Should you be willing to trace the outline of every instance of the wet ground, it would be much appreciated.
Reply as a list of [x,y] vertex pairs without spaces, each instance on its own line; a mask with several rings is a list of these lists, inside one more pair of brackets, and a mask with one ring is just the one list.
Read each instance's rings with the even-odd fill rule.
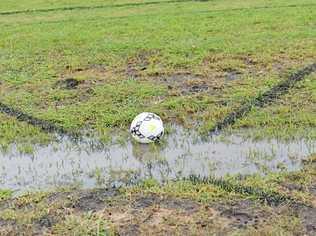
[[[19,235],[20,231],[28,235],[147,235],[151,234],[156,235],[285,235],[315,235],[315,208],[297,204],[291,205],[283,204],[276,206],[269,206],[254,200],[247,199],[234,195],[234,199],[227,200],[224,196],[221,201],[201,202],[184,197],[180,198],[164,194],[144,193],[130,193],[125,195],[114,189],[103,188],[105,189],[67,191],[48,194],[41,196],[32,195],[0,202],[0,235]],[[232,194],[227,191],[226,196]],[[216,190],[210,187],[210,191]]]
[[165,136],[163,143],[155,145],[140,145],[130,140],[123,144],[114,143],[103,147],[93,146],[91,142],[84,141],[76,143],[66,138],[47,146],[36,146],[33,154],[22,154],[13,147],[10,151],[0,154],[0,189],[11,189],[18,193],[22,193],[29,190],[46,190],[61,186],[78,185],[84,188],[93,188],[111,185],[118,186],[129,184],[152,177],[160,182],[184,178],[193,175],[205,177],[211,176],[222,177],[229,174],[234,175],[238,174],[245,175],[256,173],[265,174],[271,171],[279,171],[283,170],[292,171],[300,169],[303,159],[315,152],[316,148],[316,140],[296,140],[287,142],[270,139],[257,141],[245,139],[240,135],[221,135],[206,139],[202,139],[194,132],[189,133],[180,127],[173,127],[169,135]]

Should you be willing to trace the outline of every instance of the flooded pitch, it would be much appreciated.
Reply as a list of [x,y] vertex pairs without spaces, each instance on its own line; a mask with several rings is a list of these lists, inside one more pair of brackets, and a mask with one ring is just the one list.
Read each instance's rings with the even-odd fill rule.
[[161,182],[187,177],[192,175],[221,177],[230,174],[240,174],[244,175],[256,173],[264,174],[270,171],[276,171],[285,170],[290,171],[300,169],[303,159],[316,151],[316,140],[310,141],[303,140],[288,142],[280,142],[276,140],[264,140],[258,141],[246,140],[238,135],[216,136],[203,141],[196,133],[188,133],[176,126],[171,133],[165,137],[162,145],[146,145],[136,144],[130,141],[124,144],[113,144],[103,148],[92,148],[88,142],[74,143],[66,138],[59,142],[43,147],[39,146],[35,148],[35,153],[31,155],[21,154],[13,149],[7,153],[0,154],[0,189],[11,189],[19,193],[31,190],[45,189],[73,185],[79,185],[85,188],[99,187],[105,185],[119,185],[130,184],[146,178],[153,178]]

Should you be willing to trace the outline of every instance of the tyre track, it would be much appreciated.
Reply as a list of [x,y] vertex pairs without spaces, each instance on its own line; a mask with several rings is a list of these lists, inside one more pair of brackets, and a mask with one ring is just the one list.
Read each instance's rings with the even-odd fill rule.
[[51,122],[37,118],[31,115],[25,113],[17,109],[13,108],[12,107],[1,102],[0,103],[0,112],[8,116],[13,117],[17,120],[21,122],[24,122],[28,124],[38,128],[47,133],[56,133],[61,136],[67,136],[75,140],[79,139],[80,135],[78,133],[72,132],[66,129]]
[[[196,2],[208,2],[213,0],[170,0],[168,1],[158,1],[138,3],[115,4],[109,5],[82,6],[64,7],[57,8],[37,9],[32,9],[13,11],[8,11],[0,12],[0,16],[10,15],[27,14],[38,13],[42,13],[62,11],[85,10],[103,9],[112,8],[135,7],[150,5],[169,4],[177,3]],[[312,7],[316,6],[313,2],[308,4],[292,4],[288,5],[270,6],[265,6],[245,7],[225,9],[219,9],[200,11],[200,13],[223,12],[236,11],[251,10],[272,9],[287,8],[308,7]]]
[[117,4],[105,5],[85,6],[81,6],[63,7],[57,8],[37,9],[30,9],[26,10],[12,11],[0,12],[0,15],[15,15],[20,14],[39,13],[54,12],[59,11],[63,11],[82,10],[86,10],[101,9],[112,8],[133,7],[152,5],[167,4],[187,2],[206,2],[211,0],[170,0],[168,1],[159,1],[145,2],[135,3]]
[[303,68],[290,75],[287,79],[281,82],[267,91],[259,95],[248,102],[244,103],[238,108],[227,115],[224,119],[220,121],[210,130],[210,134],[217,134],[222,130],[236,123],[240,119],[244,117],[251,111],[253,107],[262,107],[275,101],[283,95],[284,95],[300,81],[301,81],[307,76],[315,72],[316,72],[316,62]]

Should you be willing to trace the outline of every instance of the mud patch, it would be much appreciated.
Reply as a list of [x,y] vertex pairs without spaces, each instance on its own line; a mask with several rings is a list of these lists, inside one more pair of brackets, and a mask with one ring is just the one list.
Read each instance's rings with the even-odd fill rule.
[[[11,199],[9,204],[5,204],[6,206],[1,210],[9,210],[15,213],[11,216],[16,218],[16,220],[4,220],[0,218],[0,229],[10,229],[10,232],[15,233],[12,235],[19,235],[18,232],[27,232],[27,235],[42,235],[46,232],[50,232],[53,227],[64,221],[67,216],[72,215],[91,214],[94,212],[99,211],[107,207],[104,200],[113,198],[117,194],[117,191],[110,189],[98,189],[100,190],[84,191],[80,190],[69,192],[58,192],[50,194],[43,199],[37,200],[38,196],[34,195],[34,199],[32,201],[32,196],[24,196],[20,198]],[[20,217],[25,215],[31,219],[31,223],[27,223]],[[24,198],[33,203],[20,204],[20,202],[24,202]],[[43,209],[46,213],[42,217]]]
[[160,205],[165,208],[173,209],[178,210],[182,210],[189,213],[194,213],[199,207],[199,205],[197,203],[187,199],[176,199],[168,197],[169,198],[163,199],[160,203]]
[[221,90],[224,86],[224,81],[220,82],[219,80],[210,80],[200,75],[196,75],[188,73],[177,73],[179,74],[165,75],[161,75],[157,76],[149,77],[150,81],[151,81],[160,85],[163,85],[167,87],[169,92],[169,95],[174,96],[185,95],[196,94],[204,92],[209,92],[207,93],[214,92]]
[[316,208],[302,208],[304,209],[300,209],[299,214],[302,220],[302,223],[306,229],[308,233],[312,234],[310,235],[315,235],[316,233]]
[[80,89],[82,90],[90,88],[93,86],[100,85],[108,83],[115,82],[117,77],[116,77],[102,65],[90,65],[89,67],[85,68],[78,68],[72,69],[74,68],[67,67],[65,73],[60,76],[60,80],[55,84],[55,88],[66,89]]
[[151,207],[157,205],[159,205],[164,208],[176,210],[183,210],[187,212],[194,212],[199,206],[197,203],[190,200],[184,199],[178,199],[167,197],[161,197],[158,195],[151,194],[153,195],[148,195],[144,197],[140,197],[135,200],[132,205],[133,208],[137,209]]
[[13,225],[17,222],[14,220],[8,220],[0,219],[0,228],[7,225]]
[[293,183],[287,182],[283,182],[285,183],[281,183],[280,186],[281,187],[288,191],[304,191],[304,186]]
[[65,200],[69,197],[69,193],[67,192],[58,192],[54,193],[48,195],[50,196],[48,196],[44,199],[46,204],[50,205],[54,203],[54,202],[63,201]]
[[250,54],[244,55],[234,55],[214,54],[216,55],[211,55],[204,58],[203,63],[210,71],[216,77],[220,76],[226,78],[227,82],[234,80],[240,77],[241,74],[246,74],[254,76],[259,76],[265,74],[271,73],[271,71],[267,70],[266,65],[264,62]]
[[[286,208],[284,212],[278,208],[272,208],[255,201],[237,198],[233,201],[202,203],[187,199],[173,197],[161,194],[134,194],[122,195],[112,191],[99,189],[95,191],[81,191],[69,192],[67,198],[70,203],[74,201],[75,206],[79,201],[80,203],[75,210],[68,206],[64,204],[64,194],[58,195],[59,194],[49,195],[45,202],[46,206],[41,204],[41,208],[50,209],[48,214],[40,217],[27,225],[21,222],[0,220],[0,232],[11,232],[15,235],[22,231],[40,235],[51,232],[58,228],[62,232],[73,232],[81,223],[90,230],[95,230],[95,220],[103,220],[107,222],[107,226],[113,227],[115,233],[119,235],[191,235],[195,234],[202,235],[209,235],[210,233],[218,235],[226,235],[232,232],[242,232],[238,230],[257,229],[263,225],[268,225],[271,219],[279,215],[284,215],[295,214],[301,219],[307,234],[314,235],[316,223],[315,209],[309,207],[284,205],[281,207]],[[53,209],[51,204],[52,200],[60,202]],[[76,223],[68,219],[77,219]],[[18,215],[19,210],[15,211]]]
[[301,221],[302,226],[304,227],[305,231],[304,233],[307,235],[316,235],[316,209],[315,207],[301,206],[294,206],[291,210],[294,215],[298,217]]
[[117,231],[119,236],[120,235],[133,236],[140,235],[141,232],[139,228],[139,225],[135,224],[129,224],[131,225],[123,226],[118,227]]
[[225,71],[226,73],[225,72],[225,77],[227,81],[232,81],[237,80],[241,78],[242,73],[237,70],[231,69],[229,69]]
[[140,196],[136,196],[136,198],[130,200],[132,201],[131,208],[124,207],[123,209],[111,208],[111,222],[117,226],[119,235],[123,234],[134,235],[135,231],[137,231],[137,235],[146,235],[150,234],[161,235],[188,234],[196,231],[206,233],[209,228],[216,228],[213,223],[222,219],[223,218],[217,219],[218,214],[212,209],[193,201],[185,199],[173,198],[161,195],[149,194],[151,195]]
[[163,200],[156,195],[149,195],[151,196],[147,196],[138,198],[133,202],[132,207],[136,209],[145,208],[150,207],[156,204],[161,203],[159,202]]
[[230,225],[230,226],[241,229],[244,228],[251,226],[255,228],[260,224],[265,223],[267,219],[268,219],[270,214],[269,213],[264,211],[260,208],[254,206],[254,202],[253,202],[249,200],[241,200],[241,201],[233,203],[229,205],[220,206],[216,209],[221,212],[220,215],[231,220]]
[[313,185],[309,187],[309,191],[312,195],[316,197],[316,184]]
[[51,215],[48,215],[44,216],[34,222],[35,225],[38,225],[39,228],[50,228],[55,225],[58,221],[57,217],[55,217]]
[[99,189],[101,190],[82,192],[80,192],[79,198],[75,201],[72,207],[76,209],[77,210],[86,212],[89,211],[97,211],[101,210],[106,207],[105,202],[107,198],[116,196],[118,193],[116,190],[112,189]]
[[84,82],[85,81],[80,81],[76,79],[72,78],[68,78],[63,80],[58,81],[55,85],[57,88],[71,90],[71,89],[75,89],[80,85],[78,84],[83,84]]
[[59,80],[55,83],[51,85],[52,89],[52,93],[57,92],[54,90],[63,90],[70,96],[66,99],[57,99],[53,101],[56,109],[61,108],[75,104],[85,102],[91,98],[96,95],[96,91],[97,87],[105,86],[105,85],[118,83],[117,82],[122,79],[119,74],[113,75],[111,71],[106,70],[105,65],[91,65],[85,68],[72,68],[68,66],[63,74],[59,75]]
[[44,225],[43,227],[39,224],[34,222],[31,224],[21,224],[17,221],[13,220],[4,220],[0,219],[0,235],[20,236],[21,235],[42,235],[46,233],[48,229]]
[[142,50],[138,52],[133,56],[129,57],[127,60],[127,67],[125,73],[128,76],[133,78],[137,78],[141,76],[143,71],[147,70],[150,65],[154,62],[154,58],[159,54],[159,51],[153,50]]
[[19,231],[15,231],[15,227],[16,223],[14,220],[6,220],[0,219],[0,235],[17,235],[17,232],[19,232]]

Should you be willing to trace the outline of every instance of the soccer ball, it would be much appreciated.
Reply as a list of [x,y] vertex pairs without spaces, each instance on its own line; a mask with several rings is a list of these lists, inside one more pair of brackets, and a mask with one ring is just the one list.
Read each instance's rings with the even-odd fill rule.
[[141,143],[149,143],[156,142],[160,140],[164,133],[164,129],[162,120],[159,116],[153,113],[145,112],[143,112],[135,117],[130,127],[130,131],[133,138],[137,141]]

